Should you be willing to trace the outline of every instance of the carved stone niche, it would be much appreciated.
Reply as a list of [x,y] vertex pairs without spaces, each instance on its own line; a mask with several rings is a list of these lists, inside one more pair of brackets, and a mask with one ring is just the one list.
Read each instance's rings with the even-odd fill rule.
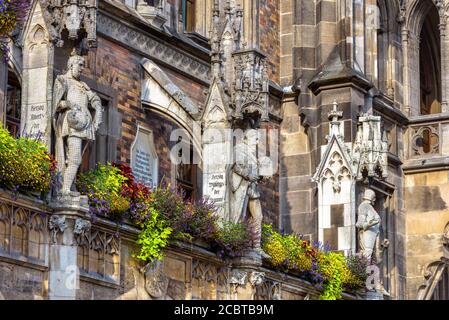
[[256,113],[260,114],[262,121],[269,121],[269,87],[266,57],[260,52],[256,50],[244,50],[233,53],[234,64],[235,68],[235,77],[233,87],[233,101],[235,105],[234,117],[238,119],[242,119],[244,114],[252,114]]

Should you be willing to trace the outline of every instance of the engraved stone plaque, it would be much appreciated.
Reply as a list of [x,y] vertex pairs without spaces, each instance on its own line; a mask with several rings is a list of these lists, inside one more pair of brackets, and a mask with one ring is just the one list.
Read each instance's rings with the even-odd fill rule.
[[137,134],[134,142],[131,148],[131,165],[136,181],[140,182],[150,187],[154,187],[157,186],[158,172],[158,160],[156,150],[154,146],[154,140],[152,131],[144,127],[138,126]]

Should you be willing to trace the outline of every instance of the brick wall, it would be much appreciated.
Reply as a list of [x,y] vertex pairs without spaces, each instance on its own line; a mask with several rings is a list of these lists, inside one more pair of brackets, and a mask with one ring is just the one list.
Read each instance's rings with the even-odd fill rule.
[[280,0],[261,0],[260,5],[260,48],[268,57],[268,61],[270,66],[269,77],[272,81],[279,83],[280,79],[280,11],[279,4]]

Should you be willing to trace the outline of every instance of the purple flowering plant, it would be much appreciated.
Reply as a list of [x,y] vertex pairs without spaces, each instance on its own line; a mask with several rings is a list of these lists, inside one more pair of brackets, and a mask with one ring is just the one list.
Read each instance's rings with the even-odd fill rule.
[[9,47],[8,46],[8,38],[16,28],[21,26],[24,22],[30,8],[31,2],[30,0],[0,0],[0,52],[5,62],[8,60]]

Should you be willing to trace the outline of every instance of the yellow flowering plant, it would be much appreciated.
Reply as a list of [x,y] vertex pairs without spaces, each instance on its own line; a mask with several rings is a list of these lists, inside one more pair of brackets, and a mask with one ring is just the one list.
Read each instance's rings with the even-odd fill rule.
[[327,248],[317,244],[312,245],[297,234],[287,234],[283,235],[278,232],[274,231],[272,225],[264,225],[263,229],[262,246],[264,250],[270,257],[269,261],[272,266],[283,271],[299,273],[299,276],[315,284],[319,288],[323,290],[320,299],[327,300],[333,300],[340,299],[344,289],[351,290],[356,290],[363,287],[366,276],[366,264],[357,256],[353,256],[345,257],[342,253],[329,251]]
[[6,188],[17,192],[28,193],[45,193],[49,192],[52,180],[52,176],[56,169],[56,163],[48,152],[47,147],[37,139],[33,138],[22,137],[18,139],[13,138],[6,129],[0,127],[0,185]]

